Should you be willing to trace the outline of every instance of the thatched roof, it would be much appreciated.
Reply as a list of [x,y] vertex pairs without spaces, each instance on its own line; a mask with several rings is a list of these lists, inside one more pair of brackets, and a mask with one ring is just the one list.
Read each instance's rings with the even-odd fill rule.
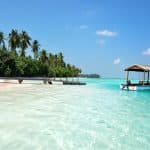
[[149,72],[150,70],[150,65],[145,65],[135,64],[125,69],[125,71],[132,71],[143,72],[146,71],[144,72]]

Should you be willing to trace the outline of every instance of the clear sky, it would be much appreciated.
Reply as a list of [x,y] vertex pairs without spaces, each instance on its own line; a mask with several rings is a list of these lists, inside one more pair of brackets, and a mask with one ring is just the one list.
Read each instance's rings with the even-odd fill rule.
[[0,1],[0,30],[8,34],[12,28],[20,30],[25,30],[30,34],[33,39],[37,39],[41,43],[41,48],[45,48],[50,52],[57,52],[62,51],[65,56],[65,60],[70,63],[81,67],[84,73],[99,73],[104,77],[122,77],[123,73],[123,68],[131,64],[139,63],[142,64],[150,64],[150,0],[12,0]]

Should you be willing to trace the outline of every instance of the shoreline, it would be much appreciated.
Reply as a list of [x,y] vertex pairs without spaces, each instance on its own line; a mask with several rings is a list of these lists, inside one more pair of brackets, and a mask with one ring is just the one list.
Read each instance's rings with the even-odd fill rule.
[[19,87],[19,84],[12,83],[4,82],[0,82],[0,90],[4,90],[9,88],[18,87]]
[[24,83],[20,84],[19,85],[18,81],[14,80],[0,80],[0,90],[3,90],[16,87],[19,87],[24,86],[22,87],[27,86],[31,86],[32,84],[31,83],[27,84],[22,84]]

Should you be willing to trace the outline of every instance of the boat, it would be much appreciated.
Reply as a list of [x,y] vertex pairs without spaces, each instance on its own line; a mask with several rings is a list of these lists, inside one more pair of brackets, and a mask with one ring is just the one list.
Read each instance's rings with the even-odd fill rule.
[[86,83],[77,81],[63,81],[63,85],[86,85]]
[[[125,84],[121,84],[120,87],[123,90],[137,91],[146,90],[150,90],[150,80],[149,82],[150,76],[150,65],[145,65],[135,64],[123,70],[127,72],[126,81],[126,83]],[[130,81],[129,78],[129,73],[132,72],[136,72],[141,73],[142,71],[143,75],[143,79],[138,81],[138,83],[132,83],[131,79]]]

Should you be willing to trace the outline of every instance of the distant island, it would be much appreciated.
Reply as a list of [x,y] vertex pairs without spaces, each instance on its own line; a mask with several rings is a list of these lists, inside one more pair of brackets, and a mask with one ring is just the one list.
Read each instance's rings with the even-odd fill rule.
[[80,74],[80,77],[89,78],[100,78],[100,75],[98,74]]

